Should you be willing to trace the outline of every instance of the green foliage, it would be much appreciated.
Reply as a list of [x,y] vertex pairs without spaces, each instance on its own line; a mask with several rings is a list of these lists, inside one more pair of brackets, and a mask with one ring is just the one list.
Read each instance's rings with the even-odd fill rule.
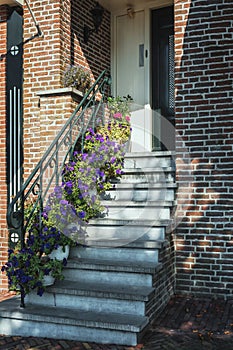
[[[65,166],[62,173],[63,182],[60,186],[56,186],[54,190],[50,195],[42,213],[42,215],[36,204],[30,203],[25,210],[25,216],[31,220],[27,228],[28,237],[23,248],[9,251],[9,260],[1,269],[8,277],[11,290],[21,289],[24,295],[36,289],[39,296],[44,293],[43,277],[50,274],[57,279],[63,279],[62,269],[67,262],[49,258],[49,254],[60,246],[64,248],[68,244],[73,246],[74,242],[69,238],[73,228],[69,228],[70,224],[77,224],[80,228],[82,223],[103,213],[104,209],[99,196],[107,189],[111,187],[111,178],[121,178],[124,158],[124,143],[129,139],[131,130],[129,104],[132,98],[128,97],[109,98],[108,102],[111,118],[105,126],[99,126],[96,130],[88,129],[85,136],[84,149],[82,155],[75,152],[72,158]],[[70,69],[66,77],[66,83],[72,84],[72,78],[77,79],[77,70]]]
[[122,115],[123,117],[128,116],[130,116],[130,104],[133,100],[131,96],[129,95],[121,97],[122,96],[112,97],[108,97],[107,101],[107,105],[110,112],[111,117],[112,116],[117,113],[123,114]]
[[122,164],[124,154],[122,150],[122,146],[114,142],[104,138],[101,134],[97,133],[92,129],[89,129],[86,134],[83,154],[79,154],[75,152],[73,159],[65,166],[63,174],[64,183],[64,187],[66,194],[66,198],[75,208],[78,214],[79,218],[83,219],[87,221],[91,218],[98,216],[103,212],[104,208],[101,203],[99,195],[110,187],[110,179],[113,177],[120,177],[122,173]]
[[59,261],[55,259],[50,259],[48,256],[45,260],[41,255],[41,251],[33,248],[38,247],[38,243],[34,246],[27,242],[25,247],[20,249],[16,248],[15,250],[9,249],[9,258],[6,264],[2,267],[1,271],[6,273],[9,281],[9,289],[15,291],[21,291],[24,296],[33,290],[36,290],[38,295],[42,296],[44,292],[45,288],[43,285],[43,280],[44,276],[50,274],[57,279],[63,279],[62,271],[63,267],[66,263],[66,261]]

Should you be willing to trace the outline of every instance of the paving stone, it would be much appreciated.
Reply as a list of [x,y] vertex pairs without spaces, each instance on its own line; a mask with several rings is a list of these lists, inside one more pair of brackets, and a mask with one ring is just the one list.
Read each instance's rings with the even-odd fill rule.
[[[165,309],[152,323],[141,343],[135,347],[127,347],[115,345],[109,345],[63,340],[47,339],[31,337],[27,338],[19,337],[0,336],[0,350],[233,350],[233,300],[226,301],[180,296],[174,296]],[[2,299],[0,295],[0,301],[10,296],[10,294]]]

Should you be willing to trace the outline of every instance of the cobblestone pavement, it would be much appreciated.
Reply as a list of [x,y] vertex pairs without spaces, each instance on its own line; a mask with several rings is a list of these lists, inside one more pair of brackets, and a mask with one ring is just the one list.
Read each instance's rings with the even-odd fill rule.
[[[31,338],[0,336],[0,350],[233,350],[233,300],[227,302],[218,300],[204,299],[182,296],[175,296],[158,318],[154,320],[144,337],[141,344],[136,347],[130,347],[111,345],[104,345],[92,343],[83,343],[75,341],[46,339],[40,338]],[[0,301],[11,296],[10,294],[3,296],[0,295]]]

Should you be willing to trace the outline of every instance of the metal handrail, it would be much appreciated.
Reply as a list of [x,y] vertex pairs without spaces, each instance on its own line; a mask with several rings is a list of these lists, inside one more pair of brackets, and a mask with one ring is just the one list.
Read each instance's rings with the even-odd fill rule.
[[[81,153],[83,149],[84,137],[86,130],[90,127],[95,127],[97,120],[96,116],[99,116],[101,124],[104,122],[104,109],[101,114],[101,108],[104,108],[105,91],[108,84],[110,84],[110,80],[105,71],[103,71],[89,90],[83,97],[80,103],[62,128],[32,172],[22,186],[20,191],[16,195],[8,206],[7,216],[7,220],[9,231],[19,237],[23,248],[25,244],[25,234],[35,212],[39,207],[39,212],[42,213],[43,207],[46,199],[55,186],[61,183],[61,176],[64,163],[72,156],[75,146],[80,139]],[[30,213],[25,218],[25,205],[32,195],[33,203]]]

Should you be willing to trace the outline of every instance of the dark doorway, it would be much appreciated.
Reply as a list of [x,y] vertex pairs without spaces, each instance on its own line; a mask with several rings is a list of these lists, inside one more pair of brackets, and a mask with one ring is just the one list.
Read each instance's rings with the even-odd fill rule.
[[153,127],[152,150],[175,150],[174,115],[174,106],[175,102],[174,89],[174,10],[173,6],[152,10],[152,98],[153,120]]

